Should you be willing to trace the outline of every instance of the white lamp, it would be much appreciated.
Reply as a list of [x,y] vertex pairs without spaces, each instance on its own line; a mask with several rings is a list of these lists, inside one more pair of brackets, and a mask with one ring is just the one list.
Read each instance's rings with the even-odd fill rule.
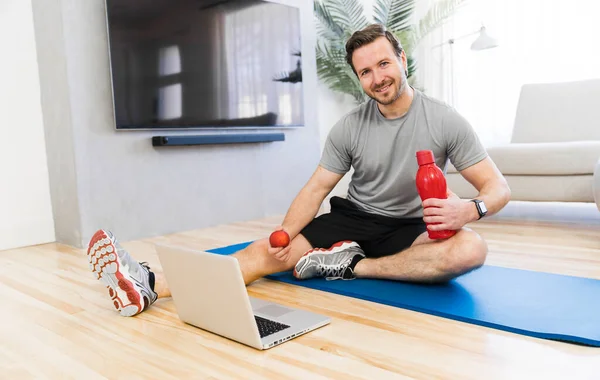
[[454,71],[453,46],[456,41],[479,33],[479,35],[476,40],[471,44],[471,50],[476,51],[484,50],[496,47],[499,45],[496,39],[488,35],[485,26],[482,25],[479,30],[454,38],[452,38],[440,44],[435,45],[431,48],[434,49],[448,44],[450,48],[450,73],[451,85],[450,98],[449,102],[451,106],[454,106]]
[[479,31],[479,35],[477,39],[473,42],[471,46],[471,50],[478,51],[493,48],[498,46],[498,41],[487,34],[485,26],[482,26]]

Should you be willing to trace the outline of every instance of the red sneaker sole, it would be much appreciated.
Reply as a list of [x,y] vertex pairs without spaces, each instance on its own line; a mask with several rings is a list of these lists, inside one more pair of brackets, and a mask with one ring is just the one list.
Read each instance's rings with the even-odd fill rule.
[[123,316],[132,316],[141,312],[144,307],[144,300],[140,292],[135,288],[134,283],[126,271],[121,271],[122,265],[117,253],[117,249],[105,231],[99,229],[89,242],[87,254],[90,265],[90,269],[95,273],[98,279],[107,286],[109,295],[116,310]]

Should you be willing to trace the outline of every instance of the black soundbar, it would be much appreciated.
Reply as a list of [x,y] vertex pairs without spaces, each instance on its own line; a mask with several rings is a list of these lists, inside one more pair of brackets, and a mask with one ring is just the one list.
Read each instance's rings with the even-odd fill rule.
[[152,146],[170,146],[193,145],[224,144],[255,143],[280,141],[284,141],[285,137],[284,133],[262,133],[258,134],[250,133],[245,133],[243,134],[238,133],[234,134],[195,135],[185,136],[156,136],[152,137]]

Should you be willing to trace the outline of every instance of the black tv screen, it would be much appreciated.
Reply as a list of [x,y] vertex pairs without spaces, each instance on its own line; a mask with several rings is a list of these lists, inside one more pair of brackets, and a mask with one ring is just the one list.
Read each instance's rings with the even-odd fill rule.
[[114,110],[117,129],[156,129],[299,126],[304,124],[303,95],[301,61],[300,12],[298,8],[266,0],[106,0],[107,17]]

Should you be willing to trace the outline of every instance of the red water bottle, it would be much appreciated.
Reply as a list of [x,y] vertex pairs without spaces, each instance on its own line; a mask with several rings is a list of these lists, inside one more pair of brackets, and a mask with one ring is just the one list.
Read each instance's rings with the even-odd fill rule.
[[[421,199],[423,201],[429,198],[447,199],[447,183],[443,173],[439,167],[435,163],[433,152],[430,150],[421,150],[416,153],[417,160],[419,167],[416,176],[416,186]],[[454,235],[457,231],[451,230],[432,231],[428,230],[428,235],[430,239],[445,239]],[[428,225],[439,224],[437,223],[426,223]]]

